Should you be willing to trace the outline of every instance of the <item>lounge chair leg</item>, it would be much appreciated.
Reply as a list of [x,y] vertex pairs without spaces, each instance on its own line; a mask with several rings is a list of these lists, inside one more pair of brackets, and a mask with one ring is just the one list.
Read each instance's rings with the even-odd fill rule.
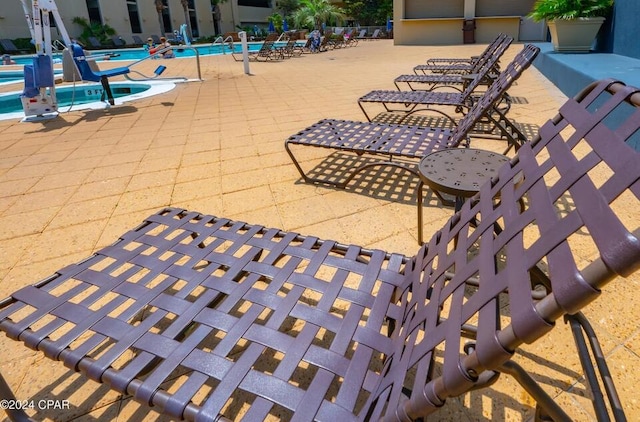
[[512,361],[507,361],[498,368],[498,371],[510,375],[526,390],[528,394],[532,396],[537,403],[552,420],[556,422],[566,421],[569,422],[572,420],[564,411],[538,384],[520,365]]
[[[33,422],[33,420],[26,414],[24,410],[20,408],[15,408],[19,406],[2,406],[2,408],[6,413],[9,418],[12,422]],[[3,402],[14,403],[19,403],[8,384],[0,372],[0,398]]]
[[358,104],[362,111],[365,116],[370,123],[371,121],[371,119],[364,108],[361,102],[359,101],[358,100]]
[[285,143],[285,149],[299,173],[303,179],[306,183],[313,183],[314,181],[306,175],[302,168],[290,149],[288,140]]
[[416,189],[417,199],[417,211],[418,213],[417,217],[418,227],[418,241],[419,245],[423,245],[423,190],[424,182],[420,179]]
[[[614,382],[595,332],[586,317],[581,313],[576,314],[565,316],[565,322],[570,324],[578,352],[581,363],[588,385],[592,392],[594,409],[596,416],[599,421],[605,421],[610,420],[605,403],[603,394],[600,388],[595,368],[591,359],[592,355],[596,363],[600,377],[604,386],[615,421],[626,421],[627,419],[615,387]],[[585,335],[589,341],[589,347],[585,340]]]

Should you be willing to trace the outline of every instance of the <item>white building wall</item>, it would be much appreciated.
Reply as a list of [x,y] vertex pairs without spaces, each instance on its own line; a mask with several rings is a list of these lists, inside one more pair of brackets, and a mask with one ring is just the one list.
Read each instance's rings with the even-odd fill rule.
[[[238,6],[237,0],[231,0],[220,4],[220,33],[238,31],[237,25],[245,25],[257,23],[266,26],[268,22],[267,17],[275,12],[273,8],[263,8]],[[24,16],[20,0],[0,0],[2,7],[0,11],[0,38],[29,38],[30,34]],[[103,23],[113,27],[118,35],[123,37],[128,42],[132,42],[132,33],[126,0],[99,0]],[[82,17],[88,20],[88,14],[85,0],[57,0],[57,6],[70,37],[78,37],[81,32],[81,27],[72,22],[74,17]],[[137,0],[138,12],[140,17],[142,33],[138,34],[142,39],[146,39],[150,34],[161,35],[154,0]],[[195,0],[195,7],[200,37],[214,35],[214,25],[210,0]],[[180,0],[168,0],[172,30],[177,30],[185,21],[183,9]],[[61,37],[54,28],[52,35],[54,39]]]

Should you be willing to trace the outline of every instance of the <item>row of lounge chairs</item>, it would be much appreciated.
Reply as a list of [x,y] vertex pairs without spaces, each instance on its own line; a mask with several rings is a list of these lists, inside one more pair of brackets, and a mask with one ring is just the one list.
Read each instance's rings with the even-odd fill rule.
[[[568,414],[512,359],[520,345],[534,342],[551,331],[561,316],[571,325],[599,420],[608,406],[619,421],[625,417],[593,330],[580,310],[598,297],[603,287],[618,277],[628,277],[640,268],[640,226],[619,207],[619,199],[636,214],[640,204],[640,154],[624,142],[640,133],[640,90],[613,80],[598,81],[565,103],[532,140],[511,132],[513,125],[498,108],[502,97],[538,54],[538,47],[527,45],[505,66],[452,129],[325,119],[287,139],[285,146],[316,147],[353,153],[416,160],[434,150],[468,145],[470,132],[480,117],[494,120],[518,152],[413,256],[350,245],[175,208],[164,208],[90,258],[62,269],[44,281],[22,289],[0,303],[0,329],[30,347],[175,419],[226,420],[239,416],[232,409],[243,409],[243,420],[260,421],[270,416],[299,420],[418,420],[441,410],[447,399],[492,385],[501,374],[512,375],[537,402],[539,420],[569,420]],[[574,238],[589,239],[593,248],[588,260],[574,249]],[[0,398],[15,399],[5,383],[0,381]],[[308,177],[291,155],[305,182],[325,182]],[[380,160],[377,165],[411,166],[403,162]],[[605,393],[600,392],[596,372],[603,376]],[[9,409],[9,417],[20,417],[20,409]],[[588,353],[593,353],[599,368],[594,368]]]
[[[457,58],[448,58],[430,59],[425,63],[413,67],[414,73],[401,75],[394,79],[394,83],[399,91],[404,83],[409,89],[431,90],[436,88],[451,87],[455,88],[466,84],[477,74],[482,74],[484,78],[481,82],[487,84],[499,71],[499,60],[509,46],[513,41],[513,37],[501,33],[493,40],[479,56],[467,59]],[[491,61],[491,67],[484,66]]]
[[[358,99],[358,104],[369,121],[372,119],[367,112],[364,105],[373,103],[382,105],[386,111],[392,111],[394,105],[399,105],[408,112],[414,112],[419,110],[423,107],[431,107],[435,105],[442,105],[449,106],[460,112],[469,109],[474,101],[474,93],[481,84],[490,83],[493,71],[498,68],[499,60],[512,42],[513,37],[504,37],[498,48],[480,59],[469,67],[467,77],[454,80],[449,73],[439,73],[426,75],[424,79],[437,86],[450,86],[459,81],[464,88],[461,92],[437,91],[433,89],[425,90],[413,90],[409,92],[397,90],[374,90]],[[429,65],[435,70],[445,72],[450,68],[458,68],[459,64],[453,65]],[[454,119],[448,114],[442,113],[450,119]],[[398,78],[393,82],[397,82]]]
[[[278,41],[279,36],[276,34],[269,34],[262,44],[260,49],[256,51],[249,51],[249,59],[256,61],[263,61],[280,60],[295,56],[300,56],[303,52],[302,47],[298,46],[295,37],[288,38],[284,43]],[[242,53],[232,51],[232,57],[237,61],[242,61],[243,59]]]
[[[499,75],[481,97],[472,102],[465,102],[483,76],[477,75],[474,82],[468,85],[463,94],[428,91],[382,91],[376,90],[358,99],[359,104],[365,97],[373,102],[375,97],[383,106],[388,101],[388,97],[397,94],[399,102],[411,103],[408,111],[402,113],[402,118],[416,111],[415,106],[421,105],[426,108],[436,105],[446,105],[456,108],[468,108],[462,118],[458,121],[441,111],[451,121],[453,130],[443,127],[434,128],[372,122],[367,113],[363,110],[369,121],[365,122],[325,119],[290,137],[285,143],[285,148],[305,182],[332,184],[343,187],[360,172],[370,167],[385,164],[380,162],[368,163],[349,172],[346,179],[338,182],[330,177],[326,179],[310,176],[303,169],[292,150],[292,146],[311,146],[353,152],[361,154],[384,155],[390,160],[385,163],[395,166],[401,165],[393,159],[400,158],[417,159],[439,149],[451,148],[469,144],[469,134],[482,119],[490,120],[508,141],[505,153],[512,149],[517,150],[526,141],[526,137],[505,115],[497,106],[503,99],[509,87],[531,63],[540,50],[537,46],[527,45]],[[488,61],[486,66],[491,68],[498,57],[492,56],[493,60]],[[403,166],[409,171],[417,175],[411,166]],[[428,94],[417,99],[416,94]],[[438,111],[430,107],[430,111]]]
[[[266,37],[258,51],[249,51],[249,60],[264,61],[280,60],[291,57],[300,56],[305,53],[317,53],[331,49],[357,45],[357,40],[353,39],[350,43],[348,38],[332,38],[328,32],[325,36],[315,38],[313,34],[309,37],[304,45],[298,44],[296,36],[285,37],[283,42],[277,34],[271,34]],[[242,54],[234,51],[232,54],[234,60],[239,61],[243,60]],[[313,40],[317,40],[316,44]]]

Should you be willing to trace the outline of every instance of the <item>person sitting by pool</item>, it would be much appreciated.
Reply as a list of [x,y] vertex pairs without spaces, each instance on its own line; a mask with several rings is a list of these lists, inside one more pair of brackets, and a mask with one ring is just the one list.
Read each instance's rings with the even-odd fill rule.
[[[161,37],[160,40],[161,41],[159,45],[151,48],[149,48],[149,53],[153,55],[166,48],[171,47],[171,44],[167,41],[165,37]],[[160,52],[160,57],[165,58],[174,58],[175,56],[172,50],[168,50],[161,53]],[[158,58],[157,56],[153,58]]]
[[183,42],[183,38],[179,31],[175,30],[173,31],[174,37],[174,39],[177,41],[175,42],[181,43]]
[[313,52],[318,52],[320,51],[321,39],[320,32],[316,30],[312,32],[311,37],[312,41],[311,42],[311,46],[310,50]]
[[151,50],[155,48],[155,45],[152,38],[148,38],[146,44],[144,45],[144,49],[150,52],[152,55]]
[[[164,49],[172,46],[171,45],[170,42],[164,37],[160,37],[160,42],[161,40],[160,46],[159,44],[158,49]],[[163,58],[174,58],[175,56],[173,50],[170,49],[161,54]]]
[[2,64],[5,65],[11,65],[16,64],[16,62],[12,60],[9,54],[4,54],[2,57]]

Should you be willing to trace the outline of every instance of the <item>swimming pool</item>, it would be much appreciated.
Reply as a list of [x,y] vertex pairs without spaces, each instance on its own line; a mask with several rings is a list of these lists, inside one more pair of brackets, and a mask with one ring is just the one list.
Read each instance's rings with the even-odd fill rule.
[[[22,70],[8,70],[10,71],[0,70],[0,84],[4,84],[18,82],[24,80],[24,74]],[[62,71],[55,68],[54,73],[57,75],[61,75]]]
[[[70,86],[57,87],[56,92],[59,112],[68,111],[71,105],[71,110],[92,109],[100,109],[105,108],[105,103],[100,100],[103,92],[102,84],[78,84],[74,87]],[[163,81],[151,81],[146,83],[130,82],[115,82],[110,84],[117,105],[134,100],[148,97],[169,91],[175,87],[174,83]],[[0,95],[0,120],[24,117],[22,104],[20,98],[21,90]]]
[[[109,60],[138,60],[146,57],[150,54],[143,48],[126,48],[124,49],[102,50],[90,50],[91,54],[95,55],[116,54]],[[241,53],[241,43],[233,43],[233,51],[228,43],[224,45],[217,44],[213,47],[210,43],[190,46],[196,49],[200,55],[214,55],[229,54],[232,52]],[[174,51],[176,58],[194,57],[195,53],[192,49],[188,48],[181,49],[177,47]],[[12,59],[18,64],[31,64],[33,56],[12,56]],[[262,47],[263,42],[249,42],[248,47],[249,51],[257,51]],[[63,54],[57,53],[53,55],[54,63],[57,59],[61,60]],[[280,45],[285,46],[286,42],[275,43],[276,46]]]

